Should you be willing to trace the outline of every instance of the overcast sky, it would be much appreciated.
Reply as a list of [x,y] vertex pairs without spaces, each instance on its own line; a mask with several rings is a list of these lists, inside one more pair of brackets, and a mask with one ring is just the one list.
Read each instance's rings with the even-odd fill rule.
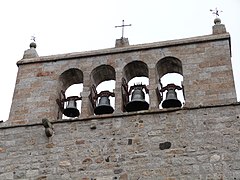
[[0,1],[0,21],[1,25],[0,36],[0,59],[1,63],[0,70],[0,79],[1,107],[0,120],[7,120],[10,108],[17,72],[16,62],[22,58],[24,51],[29,48],[30,40],[32,35],[36,36],[37,51],[40,56],[76,52],[114,47],[116,39],[121,38],[121,29],[114,26],[121,25],[123,18],[126,24],[132,24],[132,27],[125,27],[125,35],[129,40],[130,44],[138,44],[191,37],[211,34],[214,17],[209,10],[217,8],[223,12],[219,14],[223,24],[225,24],[227,31],[231,34],[232,52],[232,61],[236,87],[238,95],[238,101],[240,94],[240,73],[239,69],[240,65],[240,53],[239,49],[240,45],[240,22],[237,18],[237,12],[240,8],[240,0],[84,0],[7,0],[5,1]]

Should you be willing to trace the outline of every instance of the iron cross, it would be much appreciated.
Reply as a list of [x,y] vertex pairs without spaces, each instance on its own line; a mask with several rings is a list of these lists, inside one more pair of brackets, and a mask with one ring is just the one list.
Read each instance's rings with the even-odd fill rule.
[[122,29],[122,40],[124,36],[124,27],[127,26],[131,26],[131,24],[126,25],[124,24],[124,20],[122,20],[122,25],[120,26],[115,26],[115,28],[121,27]]
[[210,9],[210,10],[212,13],[213,14],[217,15],[215,16],[218,17],[219,16],[219,12],[223,12],[224,11],[219,11],[216,7],[215,10]]

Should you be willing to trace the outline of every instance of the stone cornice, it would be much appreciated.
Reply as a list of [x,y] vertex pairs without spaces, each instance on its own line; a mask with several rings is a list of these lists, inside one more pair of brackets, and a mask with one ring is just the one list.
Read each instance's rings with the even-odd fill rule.
[[[234,103],[224,104],[212,105],[200,106],[190,107],[176,108],[158,109],[152,110],[148,110],[133,112],[124,113],[108,114],[99,115],[97,116],[93,115],[89,117],[85,118],[81,118],[67,119],[58,119],[54,121],[51,121],[52,124],[65,123],[71,123],[81,121],[81,122],[84,121],[99,120],[116,118],[121,117],[123,118],[128,116],[145,115],[158,114],[176,112],[183,113],[186,111],[203,109],[216,108],[222,107],[226,107],[233,106],[231,107],[240,106],[240,102],[236,102]],[[38,123],[20,124],[12,124],[12,122],[8,121],[0,123],[0,130],[3,129],[17,128],[21,127],[38,126],[42,126],[42,123]]]
[[230,40],[230,34],[228,33],[224,33],[226,34],[210,35],[200,36],[189,38],[180,39],[156,42],[143,44],[131,45],[125,47],[115,48],[111,48],[96,50],[69,53],[61,54],[46,56],[42,56],[34,58],[25,59],[21,59],[21,60],[17,62],[17,65],[33,63],[46,62],[57,61],[70,59],[83,58],[88,57],[105,55],[112,54],[125,53],[133,51],[145,50],[149,49],[162,48],[166,47],[183,45],[190,44],[200,43],[204,42],[222,40],[226,39],[229,40],[229,43],[231,47]]

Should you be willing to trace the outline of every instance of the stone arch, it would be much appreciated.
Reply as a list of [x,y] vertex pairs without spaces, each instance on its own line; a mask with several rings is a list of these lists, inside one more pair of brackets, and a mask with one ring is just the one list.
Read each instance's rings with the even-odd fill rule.
[[65,71],[59,76],[59,80],[61,85],[61,90],[65,91],[67,88],[74,84],[84,83],[83,82],[83,72],[80,70],[76,68],[71,68]]
[[116,75],[115,70],[112,66],[108,65],[101,65],[93,69],[90,76],[91,80],[95,86],[98,86],[101,82],[111,80],[116,80]]
[[[96,115],[106,114],[110,114],[113,113],[114,109],[115,108],[111,107],[115,105],[115,96],[114,92],[113,92],[115,88],[116,74],[115,70],[112,66],[104,64],[99,66],[98,66],[91,71],[90,77],[92,84],[89,97],[91,103],[90,112],[94,113]],[[104,100],[104,105],[102,104],[103,102]]]
[[[69,88],[76,88],[74,85],[74,87],[71,85],[81,84],[82,86],[83,82],[83,72],[80,70],[76,68],[70,68],[63,72],[59,77],[59,87],[58,91],[59,95],[59,99],[57,99],[57,103],[59,106],[59,110],[58,117],[66,118],[62,115],[64,114],[67,117],[77,117],[80,115],[81,107],[81,103],[77,103],[77,101],[82,99],[81,94],[82,88],[77,89],[76,94],[77,95],[73,95],[70,91],[70,93],[68,96],[66,93]],[[70,102],[75,104],[74,113],[71,113],[74,111],[67,111],[68,108],[67,107]]]
[[[147,101],[145,101],[145,95],[147,95],[146,98],[149,102],[149,98],[147,86],[149,82],[149,72],[147,64],[141,61],[137,60],[131,62],[124,66],[123,70],[122,87],[122,110],[123,112],[127,111],[127,112],[143,110],[147,110],[149,107],[149,105]],[[137,91],[138,91],[139,96],[141,93],[141,101],[139,98],[139,102],[133,101],[132,101],[135,96]],[[136,84],[135,83],[135,79],[136,81],[137,79]],[[134,80],[131,82],[129,81]],[[135,95],[133,96],[134,93]]]
[[160,78],[166,74],[169,73],[177,73],[183,75],[182,67],[182,63],[178,58],[170,56],[166,56],[168,57],[165,57],[161,59],[157,62],[156,67],[157,73],[159,77]]
[[[183,72],[182,63],[178,58],[170,56],[168,56],[159,60],[156,65],[156,69],[158,80],[158,85],[157,90],[156,89],[160,109],[161,108],[166,108],[166,102],[170,103],[170,102],[173,104],[169,104],[168,107],[181,107],[181,106],[184,102],[184,91],[182,83],[183,83]],[[172,96],[171,98],[175,97],[175,100],[170,100],[170,93]],[[180,96],[181,98],[181,103],[178,97]],[[172,94],[176,93],[175,94],[175,95]],[[172,103],[172,102],[174,102],[176,103]]]
[[137,77],[146,77],[150,76],[148,75],[149,73],[147,64],[141,61],[136,60],[131,62],[126,65],[125,66],[123,70],[123,76],[126,80],[128,83],[132,78]]

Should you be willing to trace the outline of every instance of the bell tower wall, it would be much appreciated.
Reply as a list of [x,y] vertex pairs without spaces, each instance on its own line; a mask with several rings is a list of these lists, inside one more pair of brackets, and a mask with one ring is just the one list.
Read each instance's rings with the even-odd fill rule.
[[[135,45],[129,45],[127,37],[117,40],[115,48],[47,56],[38,56],[35,42],[30,44],[30,49],[26,50],[22,59],[17,62],[18,72],[10,113],[8,121],[0,123],[0,179],[68,179],[91,180],[125,180],[142,179],[146,180],[167,179],[239,179],[240,159],[240,141],[239,130],[240,104],[236,98],[231,61],[231,48],[230,37],[220,19],[216,19],[213,29],[213,34],[189,38]],[[76,84],[82,84],[77,96],[69,96],[73,99],[81,102],[80,115],[66,118],[63,116],[66,104],[66,90]],[[97,101],[100,95],[112,95],[114,102],[113,113],[106,114],[96,113]],[[147,109],[136,110],[134,106],[128,109],[126,107],[132,100],[129,93],[132,87],[137,87],[136,99],[145,103]],[[163,106],[163,102],[169,102],[178,101],[175,91],[181,91],[184,101],[178,106]],[[167,75],[181,75],[180,84],[174,84],[172,76],[165,85],[164,79]],[[99,84],[114,80],[113,90],[106,84],[99,93]],[[146,80],[135,85],[131,85],[131,81],[136,77]],[[149,97],[149,101],[145,101],[144,96]],[[74,111],[78,112],[73,102]],[[129,111],[131,108],[136,111]]]
[[159,103],[155,89],[159,86],[160,71],[167,72],[169,68],[164,66],[158,69],[157,64],[162,59],[169,59],[173,58],[182,64],[181,71],[176,68],[172,68],[172,71],[177,71],[183,75],[183,88],[185,100],[183,107],[193,107],[218,105],[237,102],[231,63],[231,56],[230,35],[227,33],[221,34],[209,35],[183,39],[128,46],[122,47],[76,53],[63,54],[30,58],[24,58],[17,63],[19,68],[12,103],[9,119],[9,123],[20,124],[36,123],[43,118],[47,118],[53,121],[61,118],[61,113],[56,100],[60,98],[61,91],[66,89],[65,81],[61,81],[61,75],[66,71],[70,69],[77,69],[82,75],[79,79],[83,85],[81,114],[79,118],[85,118],[93,116],[93,108],[89,99],[90,91],[94,82],[100,82],[102,77],[95,76],[95,80],[90,76],[93,70],[102,65],[112,66],[111,76],[116,82],[114,91],[115,95],[115,109],[114,114],[119,114],[124,113],[122,106],[123,100],[121,91],[122,87],[122,77],[126,79],[132,75],[131,70],[124,72],[124,68],[128,64],[135,61],[142,62],[146,65],[144,72],[141,65],[134,68],[135,75],[141,73],[149,78],[149,99],[150,110],[159,110]]

